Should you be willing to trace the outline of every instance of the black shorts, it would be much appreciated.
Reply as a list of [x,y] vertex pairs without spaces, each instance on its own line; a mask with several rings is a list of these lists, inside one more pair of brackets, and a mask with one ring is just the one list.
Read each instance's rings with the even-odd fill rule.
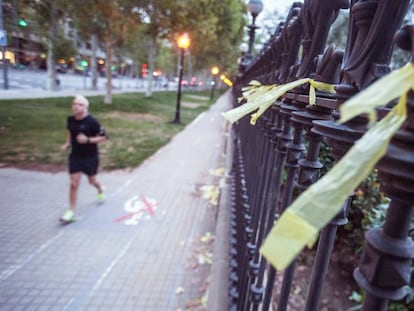
[[89,176],[93,176],[97,174],[98,170],[99,162],[99,157],[98,155],[88,156],[82,156],[70,155],[69,158],[69,172],[70,174],[75,173],[82,172]]

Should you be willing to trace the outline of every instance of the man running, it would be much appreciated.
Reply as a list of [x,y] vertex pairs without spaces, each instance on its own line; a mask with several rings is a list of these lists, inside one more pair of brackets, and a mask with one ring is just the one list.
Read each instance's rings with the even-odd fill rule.
[[75,215],[78,193],[82,172],[88,176],[89,183],[97,189],[98,193],[98,202],[104,202],[104,195],[101,186],[96,177],[98,171],[99,161],[98,144],[107,139],[106,133],[97,120],[90,115],[88,111],[89,105],[89,101],[83,96],[76,96],[72,102],[72,111],[73,115],[68,117],[67,122],[67,138],[63,148],[66,149],[72,148],[69,157],[70,189],[69,197],[70,207],[60,219],[64,222],[72,222],[77,220]]

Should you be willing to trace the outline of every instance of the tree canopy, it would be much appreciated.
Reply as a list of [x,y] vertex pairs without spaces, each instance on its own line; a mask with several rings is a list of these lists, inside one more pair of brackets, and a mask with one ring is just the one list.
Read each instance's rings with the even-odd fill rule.
[[57,58],[66,57],[65,53],[73,53],[70,43],[63,39],[63,26],[68,19],[79,39],[91,42],[97,39],[97,44],[106,52],[108,63],[113,59],[113,55],[120,55],[132,59],[137,64],[147,62],[151,70],[156,67],[165,66],[165,70],[174,72],[176,63],[175,61],[177,53],[176,40],[179,34],[187,31],[192,41],[189,50],[191,54],[192,66],[194,71],[208,69],[215,64],[223,70],[235,70],[236,62],[239,52],[238,48],[243,37],[246,10],[243,0],[120,0],[109,1],[99,0],[16,0],[5,2],[12,7],[16,4],[15,13],[26,16],[30,21],[29,27],[31,31],[46,39],[46,44],[48,51],[48,70],[54,71],[53,64]]

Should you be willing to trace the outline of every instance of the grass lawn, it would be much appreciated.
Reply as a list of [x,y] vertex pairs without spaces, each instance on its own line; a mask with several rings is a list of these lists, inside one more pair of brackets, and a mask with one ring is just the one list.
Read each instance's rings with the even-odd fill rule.
[[[181,125],[172,124],[175,114],[177,92],[154,92],[152,98],[146,98],[140,93],[119,94],[113,95],[113,105],[104,105],[103,96],[89,97],[90,105],[89,111],[105,128],[110,139],[104,143],[100,144],[101,160],[101,168],[106,170],[133,167],[137,166],[166,143],[202,112],[209,108],[209,92],[183,92],[181,100]],[[59,98],[10,100],[0,100],[0,163],[21,167],[51,169],[65,169],[68,153],[61,148],[66,139],[66,119],[71,113],[71,105],[72,97]]]

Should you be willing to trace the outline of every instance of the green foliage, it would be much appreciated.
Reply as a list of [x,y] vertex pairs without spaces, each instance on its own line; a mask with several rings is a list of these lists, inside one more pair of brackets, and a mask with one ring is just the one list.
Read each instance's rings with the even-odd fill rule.
[[344,226],[338,227],[337,244],[336,250],[342,254],[338,257],[347,260],[352,259],[349,261],[343,263],[349,265],[349,268],[354,267],[356,264],[355,260],[361,253],[364,243],[364,233],[371,228],[380,227],[383,222],[388,204],[388,200],[380,190],[380,183],[377,177],[377,172],[373,171],[358,187],[355,191],[349,212],[348,218],[349,222]]
[[[335,252],[341,265],[350,276],[352,272],[357,265],[359,257],[362,251],[365,239],[364,235],[366,231],[372,228],[378,228],[382,226],[384,222],[389,204],[389,200],[381,190],[376,170],[374,170],[358,187],[355,191],[350,209],[348,218],[349,222],[344,226],[338,227],[337,236],[337,240],[335,244]],[[401,301],[389,303],[388,310],[397,311],[410,310],[414,309],[414,293],[412,289],[414,286],[414,274],[412,269],[411,276],[411,289],[407,287],[408,295]],[[334,164],[334,159],[332,156],[332,148],[325,143],[321,144],[320,159],[324,166],[322,175],[326,173]],[[348,310],[356,311],[361,309],[364,298],[364,293],[355,290],[349,298],[357,304]],[[410,234],[411,238],[414,238],[414,220],[412,220]]]
[[332,154],[332,147],[329,146],[326,141],[322,141],[320,149],[319,158],[323,166],[320,175],[322,176],[326,174],[326,172],[330,170],[333,166],[335,162],[335,159]]
[[[339,258],[345,258],[349,259],[350,257],[344,255],[352,252],[353,257],[359,255],[362,249],[364,240],[364,231],[374,227],[379,227],[383,222],[388,201],[380,189],[380,183],[377,177],[376,171],[374,171],[362,182],[355,191],[349,212],[349,222],[344,226],[338,227],[337,244],[337,250],[343,254]],[[334,166],[335,160],[332,154],[332,148],[324,142],[321,144],[320,159],[324,166],[321,171],[322,176]]]
[[76,55],[77,52],[75,47],[73,41],[68,39],[62,35],[58,35],[54,40],[53,47],[53,53],[56,59],[69,59],[71,56]]
[[[199,0],[192,0],[191,9],[187,11],[186,20],[188,24],[187,28],[192,29],[192,34],[195,43],[191,50],[195,57],[194,65],[195,69],[200,69],[217,65],[224,70],[228,69],[229,64],[236,64],[237,57],[239,56],[239,51],[238,47],[242,40],[245,22],[243,17],[246,13],[244,4],[241,0],[203,1],[204,5],[198,4]],[[199,7],[195,15],[193,8],[197,5]]]
[[[157,52],[169,53],[173,56],[161,57],[161,59],[177,57],[176,39],[181,32],[188,32],[191,39],[190,51],[192,58],[192,66],[195,71],[207,68],[216,65],[223,69],[236,62],[238,55],[238,46],[242,37],[244,22],[243,17],[245,13],[243,1],[237,0],[225,0],[221,1],[205,0],[198,0],[174,1],[164,0],[158,1],[149,0],[141,1],[137,5],[142,13],[145,23],[141,25],[135,37],[136,42],[128,40],[137,47],[137,54],[147,55],[151,48],[148,44],[157,39]],[[166,40],[169,40],[169,49],[160,50],[161,45],[166,45]],[[140,62],[150,63],[141,57]],[[159,67],[158,58],[155,66]]]
[[335,45],[338,49],[345,50],[348,31],[349,23],[349,10],[341,10],[335,22],[332,24],[327,42],[328,45]]
[[[364,236],[365,232],[373,228],[380,228],[384,223],[390,200],[384,194],[381,190],[381,185],[377,176],[377,172],[375,169],[358,187],[355,191],[350,209],[348,218],[349,222],[344,226],[338,227],[337,238],[335,246],[335,252],[339,254],[337,257],[344,268],[351,275],[353,270],[357,265],[358,258],[361,254],[365,241]],[[401,301],[389,303],[388,310],[397,311],[409,310],[414,309],[414,293],[412,290],[414,287],[414,274],[412,269],[411,276],[411,290],[408,286],[407,288],[409,294]],[[323,170],[329,169],[334,164],[334,160],[331,155],[331,149],[327,144],[322,144],[320,155],[322,163],[328,167]],[[349,299],[358,303],[349,310],[360,310],[364,296],[359,292],[353,292]],[[414,220],[412,220],[410,234],[411,238],[414,238]]]
[[97,35],[100,41],[116,46],[122,45],[128,32],[134,29],[140,22],[140,16],[134,9],[135,6],[134,1],[122,0],[111,1],[97,0],[88,2],[87,9],[86,9],[84,1],[78,0],[74,0],[70,2],[70,14],[80,37],[86,40],[88,40],[92,34]]

